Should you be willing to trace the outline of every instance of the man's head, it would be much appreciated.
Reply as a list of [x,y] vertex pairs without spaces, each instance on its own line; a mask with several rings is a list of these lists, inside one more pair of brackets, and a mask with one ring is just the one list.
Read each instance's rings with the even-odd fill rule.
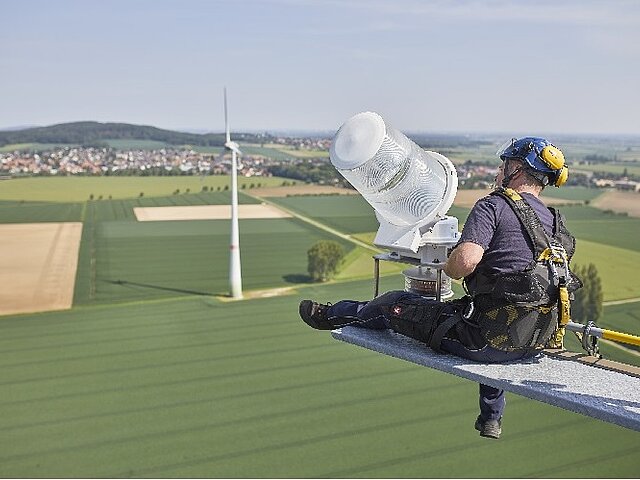
[[566,182],[568,175],[568,169],[565,164],[564,156],[560,150],[545,139],[537,137],[526,137],[519,139],[513,139],[500,148],[497,153],[503,162],[496,182],[504,187],[511,186],[511,182],[518,180],[518,183],[528,183],[544,188],[548,183],[558,187]]

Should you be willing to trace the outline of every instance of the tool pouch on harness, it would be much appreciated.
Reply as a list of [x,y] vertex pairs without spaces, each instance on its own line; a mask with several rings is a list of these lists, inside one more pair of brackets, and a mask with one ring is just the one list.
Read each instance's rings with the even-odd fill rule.
[[494,192],[507,200],[529,237],[534,248],[534,259],[525,271],[488,276],[478,272],[465,280],[468,289],[473,296],[480,313],[478,321],[482,335],[492,347],[506,351],[536,349],[544,348],[552,337],[555,342],[562,341],[563,326],[569,321],[570,293],[583,285],[569,269],[569,262],[575,249],[575,239],[566,229],[562,218],[557,210],[551,209],[555,220],[555,234],[549,239],[536,213],[519,194],[508,188]]

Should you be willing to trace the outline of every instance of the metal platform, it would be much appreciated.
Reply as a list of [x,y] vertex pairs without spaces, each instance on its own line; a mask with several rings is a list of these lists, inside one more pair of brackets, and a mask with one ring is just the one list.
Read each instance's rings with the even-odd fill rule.
[[590,364],[555,355],[541,354],[532,359],[502,364],[481,364],[454,356],[436,353],[421,343],[388,330],[371,330],[354,327],[344,327],[331,332],[334,338],[384,354],[498,388],[627,428],[640,431],[640,378],[626,373],[596,367]]

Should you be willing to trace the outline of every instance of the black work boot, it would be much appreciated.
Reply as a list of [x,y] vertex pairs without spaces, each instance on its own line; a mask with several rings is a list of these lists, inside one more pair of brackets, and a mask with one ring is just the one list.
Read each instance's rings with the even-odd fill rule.
[[299,309],[299,313],[302,320],[314,329],[323,330],[332,330],[338,327],[327,318],[327,310],[332,305],[317,303],[310,300],[304,300],[300,302]]
[[483,421],[481,417],[482,416],[478,416],[475,423],[475,429],[480,432],[480,436],[495,439],[499,439],[501,432],[501,419],[497,420],[489,420]]

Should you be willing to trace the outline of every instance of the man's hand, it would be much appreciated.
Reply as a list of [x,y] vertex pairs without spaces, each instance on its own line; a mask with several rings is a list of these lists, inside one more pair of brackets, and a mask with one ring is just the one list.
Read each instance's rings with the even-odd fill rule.
[[454,249],[448,259],[443,271],[450,277],[454,279],[459,279],[467,276],[473,272],[480,261],[484,253],[484,249],[479,245],[472,242],[463,242]]

